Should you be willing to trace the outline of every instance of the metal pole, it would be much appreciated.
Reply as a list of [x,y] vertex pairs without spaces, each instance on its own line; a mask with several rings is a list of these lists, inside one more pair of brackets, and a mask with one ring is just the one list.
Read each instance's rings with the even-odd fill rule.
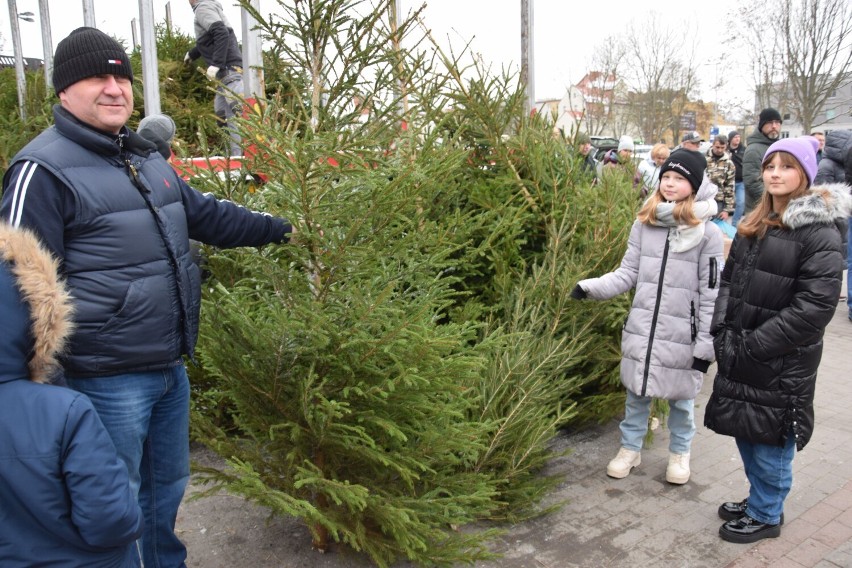
[[49,93],[53,86],[52,81],[53,55],[52,38],[49,9],[48,0],[39,0],[39,7],[43,52],[43,65],[45,76],[46,93]]
[[393,47],[395,54],[400,60],[398,66],[398,72],[395,89],[396,95],[400,97],[402,111],[405,116],[405,120],[408,120],[409,104],[407,93],[407,86],[404,79],[401,46],[399,28],[402,21],[402,0],[391,0],[391,27],[391,32],[394,38],[393,43]]
[[[243,47],[243,68],[244,94],[246,98],[263,98],[265,94],[263,67],[262,45],[257,20],[244,7],[241,12]],[[260,0],[250,0],[249,4],[256,11],[260,12]]]
[[167,31],[167,35],[172,36],[172,20],[171,7],[170,2],[166,2],[165,7],[165,19]]
[[528,72],[527,93],[530,109],[534,109],[536,105],[535,90],[535,69],[534,60],[535,62],[534,51],[535,36],[534,27],[534,4],[535,0],[528,0],[528,14],[527,18],[528,28]]
[[94,7],[94,0],[82,0],[84,26],[89,27],[97,27],[96,23]]
[[132,50],[140,46],[138,34],[138,22],[136,18],[131,19]]
[[8,0],[9,12],[13,43],[15,65],[17,85],[17,91],[20,117],[24,122],[27,117],[25,105],[26,105],[26,78],[24,68],[21,41],[16,0]]
[[534,82],[534,45],[533,4],[534,0],[521,0],[521,66],[520,79],[526,94],[524,109],[527,116],[535,107]]
[[159,85],[157,50],[155,35],[153,0],[139,0],[139,5],[142,65],[144,94],[144,105],[145,115],[157,114],[161,112]]

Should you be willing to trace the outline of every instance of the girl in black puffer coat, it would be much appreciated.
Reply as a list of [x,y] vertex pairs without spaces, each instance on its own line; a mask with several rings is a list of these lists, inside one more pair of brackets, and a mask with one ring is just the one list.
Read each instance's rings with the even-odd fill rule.
[[846,247],[846,220],[850,212],[849,187],[842,184],[810,188],[816,172],[817,141],[811,137],[780,140],[769,147],[763,159],[762,172],[765,191],[756,209],[741,222],[723,273],[711,329],[719,369],[705,414],[705,425],[716,432],[735,437],[750,485],[749,497],[741,502],[728,502],[719,507],[719,515],[728,521],[719,529],[723,540],[745,543],[779,535],[784,502],[792,484],[792,462],[796,449],[800,450],[809,442],[814,426],[813,400],[817,370],[822,352],[824,329],[834,314],[841,285]]

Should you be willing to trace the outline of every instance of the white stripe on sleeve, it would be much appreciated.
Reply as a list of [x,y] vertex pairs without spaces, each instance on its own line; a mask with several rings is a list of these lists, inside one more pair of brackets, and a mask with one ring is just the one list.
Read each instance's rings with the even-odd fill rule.
[[11,211],[9,221],[10,225],[17,228],[20,223],[23,211],[26,195],[30,181],[34,173],[38,166],[38,163],[27,161],[21,169],[16,180],[13,194]]

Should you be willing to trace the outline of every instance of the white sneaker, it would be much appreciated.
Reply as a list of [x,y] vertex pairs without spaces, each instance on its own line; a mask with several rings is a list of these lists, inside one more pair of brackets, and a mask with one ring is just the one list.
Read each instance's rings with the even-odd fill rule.
[[616,457],[610,461],[607,467],[607,475],[614,478],[619,479],[628,476],[632,468],[641,464],[641,453],[621,447]]
[[690,457],[690,453],[680,454],[670,453],[666,473],[666,481],[673,484],[677,484],[681,485],[687,483],[690,477],[690,464],[689,466]]

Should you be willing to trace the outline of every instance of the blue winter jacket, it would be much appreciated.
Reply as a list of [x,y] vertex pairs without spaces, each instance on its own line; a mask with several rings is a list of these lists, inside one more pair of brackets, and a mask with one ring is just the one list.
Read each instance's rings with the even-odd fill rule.
[[143,517],[129,483],[126,467],[118,458],[111,440],[87,397],[67,388],[36,382],[47,378],[55,350],[60,347],[70,327],[68,318],[70,302],[56,281],[56,264],[40,249],[36,238],[0,223],[0,320],[3,331],[0,347],[0,565],[4,568],[54,567],[107,568],[131,566],[130,560],[143,529]]
[[76,330],[63,363],[69,377],[103,376],[157,370],[176,365],[184,354],[192,355],[197,337],[200,300],[200,273],[190,254],[189,238],[222,247],[251,246],[284,241],[291,228],[287,222],[193,190],[176,173],[150,143],[127,129],[117,136],[91,129],[58,105],[54,109],[55,125],[43,132],[17,154],[5,176],[0,215],[13,225],[30,226],[60,260],[76,304]]

